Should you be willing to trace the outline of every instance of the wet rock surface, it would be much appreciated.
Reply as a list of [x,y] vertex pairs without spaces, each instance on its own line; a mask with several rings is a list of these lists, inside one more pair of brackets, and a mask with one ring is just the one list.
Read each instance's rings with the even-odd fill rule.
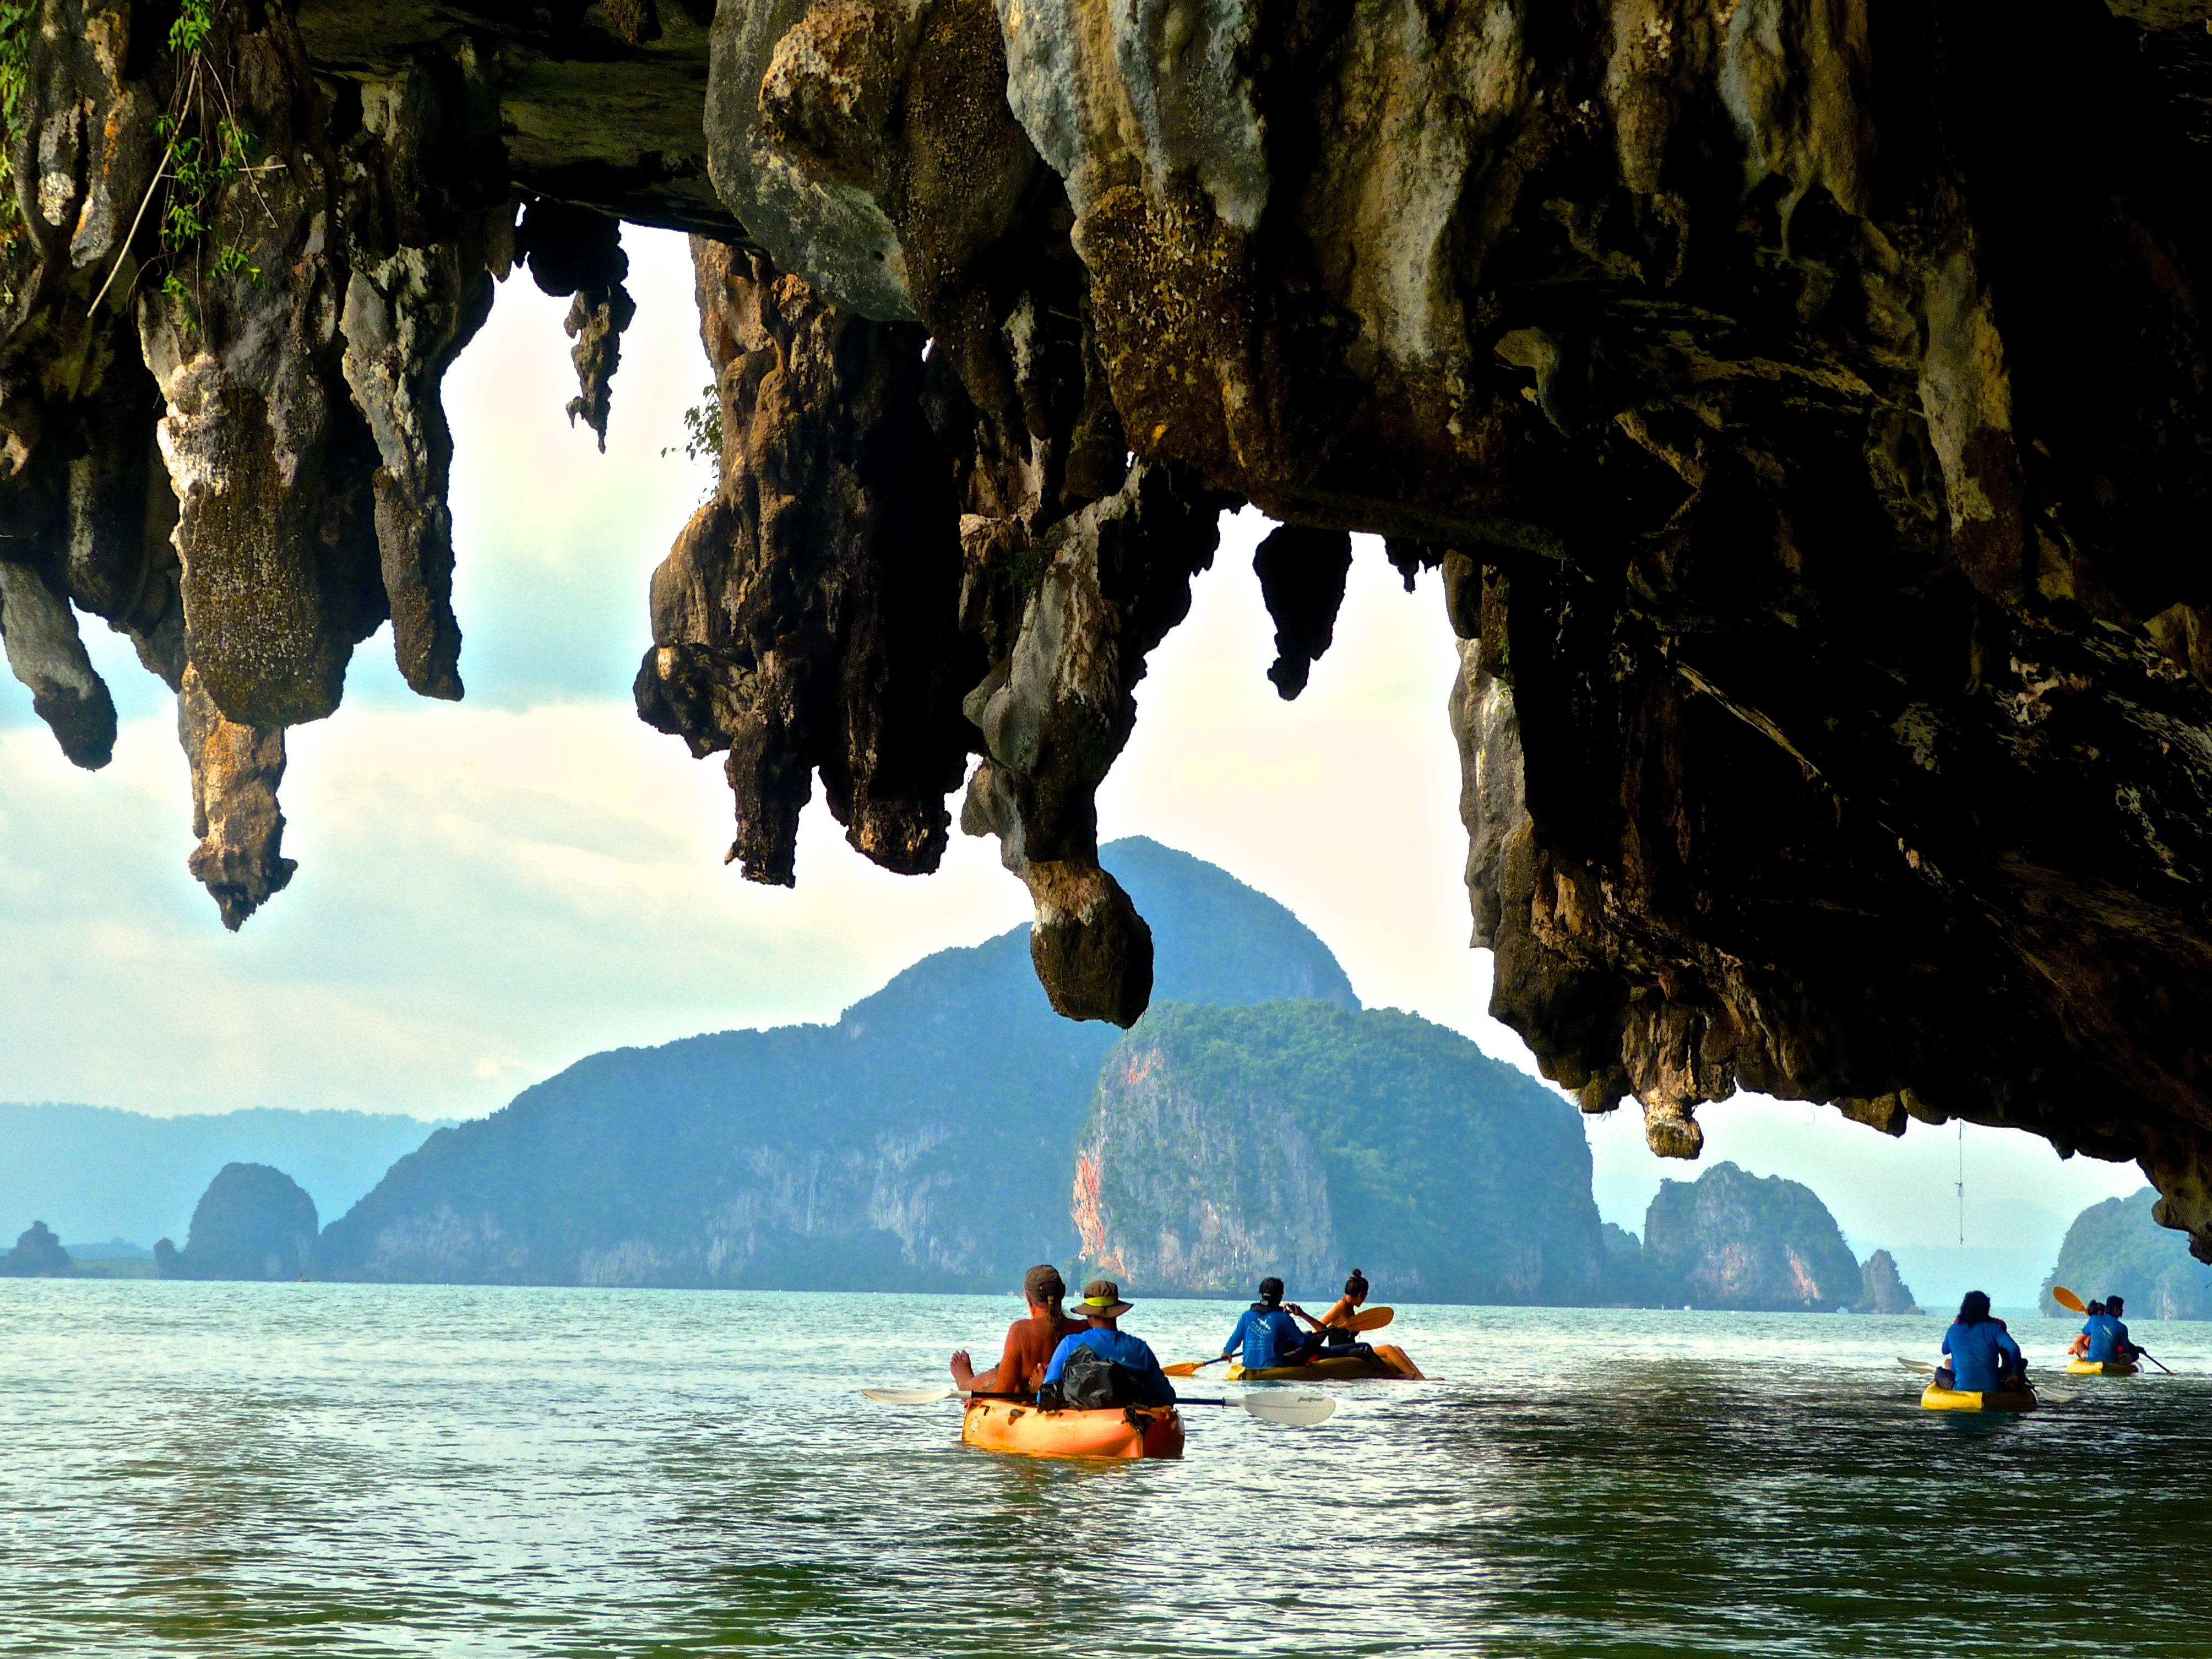
[[[729,767],[745,874],[791,880],[791,826],[816,775],[857,848],[895,870],[934,866],[953,787],[1036,899],[1035,964],[1057,1009],[1128,1024],[1150,994],[1146,924],[1097,861],[1091,793],[1127,738],[1145,655],[1182,617],[1221,507],[1250,501],[1287,526],[1261,556],[1285,696],[1329,641],[1347,532],[1380,533],[1402,572],[1439,568],[1465,670],[1455,696],[1476,939],[1498,951],[1493,1006],[1588,1110],[1637,1098],[1656,1151],[1695,1156],[1698,1104],[1745,1088],[1828,1103],[1878,1129],[1963,1116],[2145,1166],[2172,1224],[2212,1255],[2212,568],[2202,550],[2212,454],[2201,300],[2212,72],[2203,0],[1825,7],[1804,0],[1255,7],[1216,0],[752,0],[536,9],[325,1],[219,10],[198,60],[152,15],[97,0],[44,0],[16,36],[26,64],[0,282],[0,623],[9,662],[73,760],[97,766],[113,744],[113,706],[82,648],[81,617],[118,627],[185,702],[205,876],[234,924],[283,884],[274,793],[285,728],[335,708],[351,651],[389,618],[403,672],[427,696],[461,690],[437,381],[517,255],[573,306],[580,415],[603,430],[627,299],[614,219],[691,230],[724,430],[720,487],[657,576],[641,711]],[[206,199],[207,231],[173,247],[148,185],[211,65],[260,157]]]

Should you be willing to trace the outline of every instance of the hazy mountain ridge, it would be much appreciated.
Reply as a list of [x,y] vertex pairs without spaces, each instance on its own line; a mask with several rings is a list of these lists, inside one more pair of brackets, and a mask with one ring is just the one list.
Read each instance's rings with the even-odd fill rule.
[[[325,1232],[317,1259],[323,1275],[376,1279],[875,1289],[1000,1289],[1030,1262],[1072,1255],[1066,1174],[1101,1062],[1121,1033],[1055,1016],[1035,980],[1024,927],[976,945],[938,952],[901,973],[833,1024],[725,1033],[592,1055],[523,1093],[499,1114],[435,1133]],[[1286,909],[1212,866],[1139,837],[1109,846],[1105,861],[1154,921],[1160,995],[1242,1003],[1301,995],[1356,1008],[1349,982],[1328,948]]]
[[395,1160],[434,1131],[439,1123],[398,1114],[255,1107],[220,1113],[158,1116],[112,1107],[41,1102],[0,1104],[0,1226],[21,1226],[34,1217],[46,1219],[64,1240],[125,1240],[147,1249],[161,1235],[184,1236],[198,1201],[215,1175],[228,1163],[260,1163],[283,1169],[313,1196],[323,1214],[339,1214],[374,1186]]

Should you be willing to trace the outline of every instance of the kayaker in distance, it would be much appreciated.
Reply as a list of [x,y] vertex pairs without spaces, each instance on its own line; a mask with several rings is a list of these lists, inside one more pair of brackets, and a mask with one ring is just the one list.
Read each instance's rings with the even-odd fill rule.
[[1117,1320],[1133,1306],[1121,1298],[1116,1282],[1103,1279],[1089,1282],[1075,1310],[1084,1316],[1089,1327],[1063,1338],[1053,1352],[1041,1382],[1044,1386],[1059,1382],[1073,1353],[1086,1348],[1109,1363],[1135,1374],[1135,1385],[1148,1396],[1139,1404],[1167,1405],[1176,1402],[1176,1395],[1150,1346],[1141,1340],[1118,1331]]
[[[2086,1328],[2075,1338],[2069,1349],[2069,1355],[2074,1358],[2086,1357],[2090,1341],[2090,1337]],[[2091,1300],[2084,1310],[2086,1316],[2094,1318],[2108,1311],[2103,1301]]]
[[1966,1294],[1954,1322],[1947,1330],[1942,1347],[1946,1364],[1935,1373],[1936,1387],[1963,1392],[1989,1394],[2010,1392],[2027,1388],[2025,1356],[2002,1322],[1991,1315],[1990,1299],[1984,1292],[1975,1290]]
[[1034,1394],[1064,1338],[1088,1328],[1082,1322],[1067,1317],[1060,1306],[1066,1294],[1063,1278],[1055,1267],[1042,1263],[1027,1271],[1023,1285],[1028,1316],[1009,1326],[999,1364],[979,1376],[973,1372],[970,1354],[964,1349],[953,1353],[949,1366],[957,1387],[969,1394]]
[[2120,1318],[2124,1308],[2124,1297],[2112,1294],[2105,1298],[2101,1309],[2094,1304],[2081,1335],[2087,1340],[2085,1358],[2092,1362],[2136,1364],[2142,1351],[2132,1343],[2126,1327]]
[[1296,1321],[1283,1305],[1284,1283],[1279,1277],[1264,1278],[1258,1286],[1260,1298],[1242,1314],[1221,1354],[1224,1358],[1240,1353],[1245,1371],[1255,1371],[1304,1363],[1321,1345],[1318,1337],[1310,1340],[1299,1329]]
[[1321,1346],[1321,1357],[1373,1357],[1373,1349],[1358,1340],[1352,1320],[1369,1295],[1370,1285],[1360,1268],[1354,1267],[1346,1282],[1344,1295],[1317,1321],[1297,1304],[1285,1304],[1289,1312],[1313,1327]]

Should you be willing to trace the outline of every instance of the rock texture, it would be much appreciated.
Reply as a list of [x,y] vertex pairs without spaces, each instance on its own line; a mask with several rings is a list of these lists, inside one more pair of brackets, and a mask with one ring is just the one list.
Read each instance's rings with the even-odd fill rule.
[[1881,1315],[1913,1315],[1920,1312],[1910,1287],[1903,1281],[1893,1257],[1887,1249],[1876,1249],[1862,1267],[1862,1291],[1854,1311]]
[[1667,1300],[1719,1310],[1826,1312],[1850,1308],[1861,1300],[1865,1275],[1825,1206],[1808,1187],[1779,1177],[1756,1177],[1725,1161],[1705,1171],[1695,1182],[1662,1182],[1648,1210],[1643,1243],[1646,1265],[1662,1282]]
[[[197,862],[234,924],[280,887],[282,729],[333,708],[352,648],[389,618],[403,671],[427,695],[459,691],[435,382],[515,256],[572,306],[580,416],[603,427],[627,302],[611,216],[692,230],[724,425],[721,486],[657,576],[641,711],[730,768],[745,873],[790,880],[789,823],[816,774],[859,849],[899,871],[935,864],[952,784],[1035,897],[1034,965],[1061,1012],[1130,1023],[1151,991],[1146,925],[1097,860],[1091,794],[1127,737],[1146,653],[1182,616],[1222,505],[1254,501],[1286,526],[1261,560],[1288,696],[1328,638],[1348,531],[1379,532],[1407,577],[1437,567],[1466,667],[1458,691],[1476,941],[1497,951],[1494,1008],[1591,1111],[1636,1097],[1656,1151],[1697,1154],[1696,1105],[1743,1087],[1827,1103],[1880,1129],[1960,1115],[2142,1165],[2201,1254],[2212,1257],[2212,572],[2201,551],[2212,463],[2203,301],[2212,79],[2205,2],[1699,0],[1253,5],[1210,0],[741,0],[477,11],[354,0],[223,9],[197,64],[118,0],[40,0],[15,31],[25,91],[5,135],[14,202],[0,260],[0,623],[9,662],[73,759],[105,759],[114,711],[81,645],[80,617],[105,618],[200,710],[182,721],[206,825]],[[202,69],[220,72],[267,164],[216,191],[198,244],[165,250],[145,193]]]
[[313,1264],[319,1222],[312,1197],[286,1174],[264,1164],[230,1163],[219,1170],[194,1208],[185,1249],[179,1253],[168,1238],[158,1240],[154,1250],[157,1271],[164,1279],[284,1280],[307,1274]]
[[1483,1055],[1468,1039],[1408,1014],[1291,1001],[1242,1008],[1202,1008],[1162,1002],[1108,1055],[1076,1152],[1071,1205],[1086,1271],[1098,1269],[1135,1294],[1249,1296],[1262,1276],[1278,1275],[1319,1310],[1353,1264],[1362,1266],[1383,1299],[1500,1304],[1579,1304],[1600,1300],[1605,1251],[1590,1187],[1590,1153],[1572,1109],[1521,1073]]

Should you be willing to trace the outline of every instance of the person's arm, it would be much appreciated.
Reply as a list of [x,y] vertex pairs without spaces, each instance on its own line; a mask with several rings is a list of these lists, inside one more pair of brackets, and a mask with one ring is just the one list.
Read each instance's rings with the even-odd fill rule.
[[2006,1330],[2000,1329],[1997,1339],[1998,1346],[2002,1352],[2009,1356],[2013,1363],[2009,1369],[2015,1372],[2024,1372],[2026,1366],[2024,1353],[2015,1340]]
[[1027,1379],[1021,1375],[1020,1352],[1024,1327],[1030,1322],[1025,1319],[1010,1326],[1003,1345],[1000,1360],[991,1370],[975,1376],[965,1387],[972,1393],[1018,1392],[1027,1388]]
[[1246,1309],[1240,1316],[1231,1337],[1222,1348],[1222,1357],[1225,1358],[1242,1352],[1254,1316],[1251,1310]]
[[1310,1315],[1301,1305],[1295,1304],[1285,1304],[1286,1310],[1298,1319],[1304,1321],[1316,1331],[1328,1329],[1326,1322]]
[[1062,1339],[1056,1347],[1048,1365],[1041,1386],[1059,1381],[1064,1370],[1065,1364],[1081,1340],[1079,1335],[1072,1334]]

